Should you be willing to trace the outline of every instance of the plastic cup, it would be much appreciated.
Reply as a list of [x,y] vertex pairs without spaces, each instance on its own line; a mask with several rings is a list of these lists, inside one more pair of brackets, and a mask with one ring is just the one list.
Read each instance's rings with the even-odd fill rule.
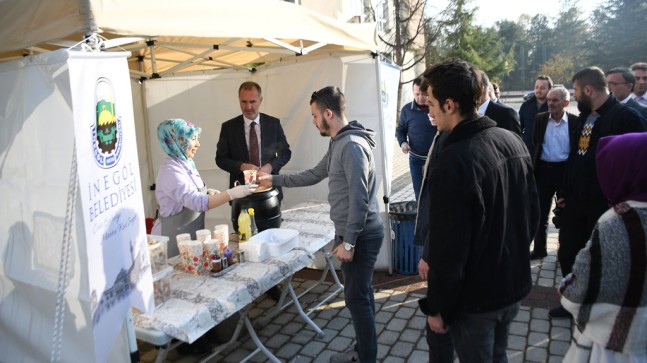
[[220,252],[222,252],[228,247],[229,237],[228,225],[226,224],[219,224],[221,225],[216,225],[214,228],[214,234],[213,232],[214,237],[219,243],[219,248]]
[[256,183],[257,170],[251,169],[249,170],[245,170],[243,171],[244,177],[245,185],[255,185]]
[[211,232],[209,229],[202,229],[196,231],[196,239],[202,242],[204,242],[210,240],[211,238],[212,233]]
[[[183,240],[178,242],[178,247],[185,271],[186,271],[195,275],[202,275],[205,271],[205,255],[203,248],[202,242],[197,240]],[[207,260],[206,264],[208,267],[209,263]]]
[[183,234],[178,234],[176,237],[176,242],[185,241],[190,241],[191,239],[191,235],[188,233],[181,233]]

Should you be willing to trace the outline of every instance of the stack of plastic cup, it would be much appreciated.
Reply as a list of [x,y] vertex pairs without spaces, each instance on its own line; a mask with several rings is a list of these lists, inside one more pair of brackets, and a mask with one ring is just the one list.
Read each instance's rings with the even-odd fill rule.
[[229,238],[228,225],[226,224],[215,225],[213,236],[214,234],[214,239],[218,241],[219,245],[219,250],[222,254],[224,251],[228,246]]
[[[195,240],[183,240],[178,242],[178,247],[185,271],[193,274],[194,275],[201,275],[205,272],[205,254],[203,252],[203,246],[201,241]],[[209,261],[206,265],[209,266]]]

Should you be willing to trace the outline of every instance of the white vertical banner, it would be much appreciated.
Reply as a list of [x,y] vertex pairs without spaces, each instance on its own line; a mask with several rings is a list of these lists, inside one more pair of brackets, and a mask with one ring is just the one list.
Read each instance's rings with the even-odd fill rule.
[[153,308],[152,279],[148,254],[144,215],[130,84],[126,58],[127,53],[83,53],[71,52],[68,62],[73,110],[79,185],[87,249],[87,261],[89,280],[90,306],[97,362],[105,362],[131,306],[135,306],[150,313]]
[[[389,166],[392,166],[395,137],[397,110],[397,99],[398,84],[400,81],[400,68],[383,61],[379,61],[379,87],[381,96],[382,118],[382,129],[385,135],[384,142],[384,151],[386,155],[386,159]],[[390,197],[390,182],[392,179],[392,167],[388,167],[385,171],[385,177],[389,182],[389,189],[386,196]]]

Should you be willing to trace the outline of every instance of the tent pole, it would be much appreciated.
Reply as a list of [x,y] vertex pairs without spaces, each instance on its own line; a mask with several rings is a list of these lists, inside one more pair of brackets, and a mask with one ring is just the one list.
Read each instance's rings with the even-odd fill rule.
[[390,180],[388,180],[388,169],[386,153],[386,136],[384,130],[384,114],[382,104],[381,83],[382,83],[380,67],[380,59],[381,57],[378,52],[375,58],[375,63],[377,86],[377,91],[378,117],[379,131],[382,148],[382,165],[383,175],[382,179],[384,192],[383,201],[385,205],[385,211],[387,231],[386,238],[388,241],[387,255],[389,271],[389,275],[392,275],[393,271],[392,258],[392,246],[391,233],[392,235],[389,213],[389,208],[391,189]]
[[136,337],[133,320],[132,319],[132,312],[129,308],[127,314],[125,321],[129,347],[131,363],[140,363],[140,357],[137,344]]

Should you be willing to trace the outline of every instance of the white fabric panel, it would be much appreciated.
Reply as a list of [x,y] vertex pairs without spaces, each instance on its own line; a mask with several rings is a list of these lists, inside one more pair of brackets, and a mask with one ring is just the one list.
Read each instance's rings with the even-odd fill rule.
[[[74,131],[71,107],[69,77],[66,64],[67,52],[53,52],[40,56],[0,65],[0,84],[12,86],[0,88],[0,157],[0,255],[0,344],[1,360],[9,362],[38,362],[49,361],[52,344],[59,265],[61,258],[61,245],[74,140]],[[61,362],[94,361],[88,295],[87,268],[81,256],[85,256],[84,244],[78,241],[84,237],[82,214],[76,212],[70,261],[70,280],[65,302]],[[123,332],[108,361],[125,361],[129,355]],[[76,206],[77,210],[81,207],[79,198]]]
[[[172,0],[107,0],[0,0],[0,59],[10,57],[20,57],[26,48],[36,46],[33,51],[37,52],[71,46],[60,41],[62,39],[69,43],[81,42],[86,33],[97,32],[109,39],[132,36],[152,38],[161,43],[172,43],[176,45],[173,49],[158,46],[156,52],[158,60],[156,72],[163,72],[172,68],[191,57],[206,50],[215,62],[203,67],[198,62],[190,61],[179,67],[183,69],[202,70],[245,65],[253,63],[271,63],[296,54],[323,54],[331,51],[352,50],[375,50],[375,24],[350,24],[319,14],[305,7],[281,1],[245,0],[243,5],[237,1],[187,0],[180,3]],[[147,48],[140,46],[131,59],[136,70],[152,74],[151,54]],[[136,56],[146,56],[146,61],[138,64]],[[214,49],[214,45],[220,45],[223,49]]]

